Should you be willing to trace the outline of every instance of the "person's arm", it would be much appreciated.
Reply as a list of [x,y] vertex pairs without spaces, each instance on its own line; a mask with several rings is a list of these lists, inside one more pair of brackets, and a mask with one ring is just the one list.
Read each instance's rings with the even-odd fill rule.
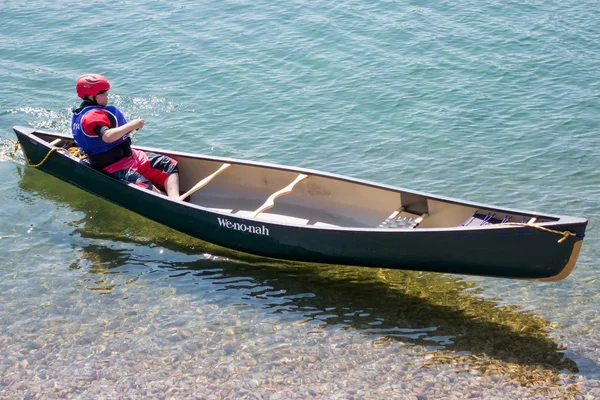
[[101,137],[103,141],[107,143],[111,143],[121,138],[128,133],[134,130],[138,129],[142,129],[144,125],[144,119],[138,118],[127,123],[121,126],[109,129],[104,132]]
[[110,128],[111,122],[107,113],[100,109],[94,109],[84,115],[81,123],[84,131],[88,136],[97,136],[107,143],[111,143],[121,138],[128,133],[136,129],[141,129],[144,125],[144,119],[137,119],[118,127]]

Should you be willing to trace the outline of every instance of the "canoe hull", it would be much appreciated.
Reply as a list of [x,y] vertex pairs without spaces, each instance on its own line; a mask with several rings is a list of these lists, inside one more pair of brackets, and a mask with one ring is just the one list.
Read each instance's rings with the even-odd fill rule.
[[[111,178],[60,152],[54,152],[38,169],[148,218],[199,239],[224,247],[260,256],[293,261],[361,266],[509,278],[545,280],[559,280],[567,276],[575,265],[586,227],[586,220],[553,226],[553,230],[569,230],[578,236],[568,236],[562,243],[557,243],[562,236],[533,227],[497,226],[486,228],[427,229],[419,230],[332,228],[307,227],[274,223],[217,212],[195,205],[168,199],[163,196]],[[33,134],[33,130],[26,128],[14,128],[27,160],[32,164],[40,162],[51,148]]]

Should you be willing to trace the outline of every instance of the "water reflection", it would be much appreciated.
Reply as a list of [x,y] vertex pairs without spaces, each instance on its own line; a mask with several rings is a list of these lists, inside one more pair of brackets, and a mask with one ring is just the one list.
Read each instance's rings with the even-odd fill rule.
[[[82,218],[72,222],[74,234],[93,241],[78,250],[78,260],[70,268],[86,268],[92,275],[88,289],[109,294],[116,286],[107,278],[115,274],[127,274],[128,283],[147,273],[153,273],[177,287],[177,293],[194,293],[200,284],[211,288],[213,294],[227,292],[226,301],[260,308],[271,314],[279,314],[300,324],[309,323],[308,332],[316,334],[325,329],[354,330],[370,338],[373,344],[400,343],[407,348],[423,348],[423,368],[438,364],[452,364],[457,372],[473,370],[483,374],[499,374],[509,381],[526,386],[561,384],[559,372],[578,373],[577,363],[564,356],[563,348],[548,336],[549,323],[541,318],[506,307],[499,307],[492,301],[478,297],[476,288],[472,283],[443,275],[349,267],[275,262],[226,250],[191,238],[152,222],[81,191],[41,173],[25,167],[19,187],[24,193],[55,201],[59,207],[68,205],[70,210],[81,213]],[[168,249],[169,254],[161,255],[158,248]]]

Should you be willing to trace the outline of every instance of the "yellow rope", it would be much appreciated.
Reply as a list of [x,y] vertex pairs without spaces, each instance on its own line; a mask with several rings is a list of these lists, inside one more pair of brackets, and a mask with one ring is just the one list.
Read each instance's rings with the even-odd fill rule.
[[507,222],[500,225],[512,225],[517,226],[530,227],[548,232],[557,234],[562,236],[563,237],[558,240],[558,243],[561,243],[567,239],[567,237],[572,236],[578,236],[574,233],[569,231],[559,231],[546,228],[545,227],[531,224],[512,222]]
[[7,139],[14,144],[14,148],[12,151],[8,151],[1,153],[0,152],[0,156],[2,156],[14,154],[18,151],[19,146],[19,142],[13,140],[9,138]]
[[[34,168],[40,167],[49,157],[53,152],[58,151],[62,151],[67,152],[72,155],[82,160],[88,157],[81,152],[79,148],[75,147],[70,147],[69,149],[65,149],[60,147],[53,147],[46,155],[43,160],[39,163],[34,165],[30,163],[26,156],[25,158],[28,165]],[[8,151],[0,154],[0,156],[9,155],[15,154],[18,150],[19,146],[19,142],[15,141],[11,139],[7,139],[14,144],[14,148],[12,151]]]
[[29,163],[29,160],[27,160],[28,165],[34,168],[37,168],[43,164],[49,157],[53,152],[60,150],[66,151],[65,149],[54,147],[47,153],[43,160],[39,163],[34,165]]
[[72,155],[80,159],[81,160],[88,158],[88,156],[81,152],[81,150],[77,147],[69,147],[67,151]]

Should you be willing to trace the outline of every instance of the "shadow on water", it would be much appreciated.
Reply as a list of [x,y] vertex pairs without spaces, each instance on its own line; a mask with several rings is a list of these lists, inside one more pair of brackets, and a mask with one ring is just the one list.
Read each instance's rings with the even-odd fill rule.
[[[30,168],[21,169],[20,196],[39,196],[83,214],[83,219],[72,223],[75,227],[73,234],[97,241],[80,249],[83,266],[98,274],[111,274],[124,265],[140,266],[137,271],[155,267],[166,273],[174,286],[182,275],[201,281],[210,281],[217,291],[230,291],[235,302],[254,302],[270,313],[292,315],[299,321],[310,322],[319,326],[315,333],[328,328],[354,330],[370,338],[374,344],[400,343],[407,348],[422,348],[422,369],[449,363],[457,372],[472,371],[485,375],[500,375],[510,382],[540,390],[559,387],[563,390],[576,391],[578,386],[569,378],[561,377],[560,373],[578,373],[577,363],[564,356],[564,349],[547,335],[551,325],[542,318],[519,311],[517,307],[498,306],[493,300],[479,298],[476,286],[471,282],[439,274],[352,267],[280,262],[231,251],[197,240],[162,226]],[[98,243],[105,240],[109,243],[131,243],[139,246],[164,248],[181,255],[184,261],[161,261],[141,259],[128,250],[119,250]],[[111,292],[111,286],[92,289]],[[218,256],[207,259],[202,255],[207,253]]]

